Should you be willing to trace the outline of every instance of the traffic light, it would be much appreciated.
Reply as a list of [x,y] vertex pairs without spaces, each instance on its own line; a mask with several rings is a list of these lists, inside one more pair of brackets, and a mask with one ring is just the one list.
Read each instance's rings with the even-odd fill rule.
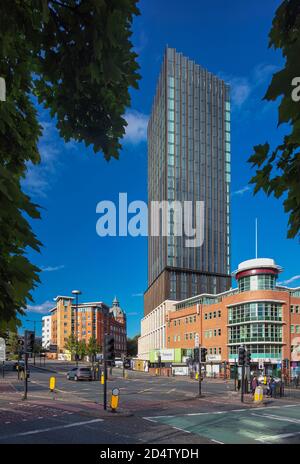
[[33,331],[25,330],[24,339],[24,352],[27,353],[32,353],[34,349],[35,339],[35,332]]
[[248,350],[246,353],[246,363],[249,367],[250,366],[251,360],[251,354]]
[[22,339],[18,339],[18,350],[20,354],[22,354],[24,350],[24,340]]
[[110,335],[106,335],[105,338],[105,358],[107,361],[111,361],[114,360],[115,356],[114,340],[114,336]]
[[239,347],[238,354],[238,364],[242,366],[245,365],[246,357],[246,351],[244,347]]
[[206,362],[207,350],[206,348],[201,348],[201,362],[204,362],[202,363]]
[[194,362],[199,362],[199,348],[194,348],[194,357],[193,355]]

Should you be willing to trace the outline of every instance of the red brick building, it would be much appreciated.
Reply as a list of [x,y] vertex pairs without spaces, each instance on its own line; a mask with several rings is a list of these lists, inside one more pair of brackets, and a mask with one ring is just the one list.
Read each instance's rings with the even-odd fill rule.
[[55,298],[56,306],[50,311],[51,315],[51,345],[57,346],[57,354],[65,353],[65,344],[72,333],[76,336],[76,328],[78,341],[83,340],[87,343],[91,337],[95,338],[99,346],[102,347],[105,333],[114,335],[116,357],[120,356],[127,351],[127,329],[125,312],[121,308],[117,299],[115,298],[111,308],[102,302],[78,303],[78,309],[74,303],[74,298],[67,296],[59,296]]
[[252,359],[251,368],[264,368],[269,372],[281,369],[288,359],[288,370],[292,376],[300,374],[300,288],[289,288],[276,283],[278,275],[282,270],[272,259],[254,259],[243,262],[233,274],[237,281],[239,287],[217,295],[202,294],[179,302],[175,304],[175,311],[168,313],[166,328],[166,347],[187,350],[187,354],[195,347],[195,335],[199,334],[200,344],[208,350],[207,363],[210,370],[220,374],[224,370],[224,366],[233,366],[236,360],[239,346],[244,345],[251,353]]

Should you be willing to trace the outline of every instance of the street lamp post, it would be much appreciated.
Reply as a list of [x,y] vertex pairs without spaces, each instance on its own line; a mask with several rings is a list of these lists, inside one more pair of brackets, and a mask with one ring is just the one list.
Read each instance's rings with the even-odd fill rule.
[[75,355],[76,359],[76,367],[78,367],[78,297],[83,293],[79,290],[73,290],[72,293],[76,298],[76,307],[75,326],[75,330],[76,336],[75,334],[76,347],[76,351]]

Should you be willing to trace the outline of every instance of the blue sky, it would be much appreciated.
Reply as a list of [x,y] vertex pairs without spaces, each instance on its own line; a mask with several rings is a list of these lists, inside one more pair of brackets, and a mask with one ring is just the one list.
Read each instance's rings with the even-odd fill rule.
[[[288,217],[284,214],[281,201],[259,194],[254,197],[248,183],[252,174],[250,165],[246,161],[251,154],[253,145],[269,141],[275,145],[280,139],[284,129],[277,130],[277,105],[261,101],[272,75],[282,64],[281,54],[268,48],[268,34],[275,11],[280,2],[275,0],[254,1],[235,0],[208,2],[201,0],[189,0],[184,4],[179,0],[141,0],[140,5],[141,15],[134,20],[133,41],[139,56],[141,78],[139,91],[132,91],[132,106],[127,115],[129,124],[119,161],[113,160],[107,163],[100,152],[97,156],[81,145],[74,143],[64,144],[59,138],[54,124],[44,110],[40,109],[40,120],[44,127],[44,134],[40,142],[42,164],[38,167],[30,167],[24,185],[25,189],[42,208],[42,220],[33,222],[33,229],[44,245],[40,254],[29,252],[29,258],[43,269],[40,286],[33,292],[34,302],[29,305],[27,315],[23,320],[25,328],[33,328],[33,323],[25,320],[41,320],[57,294],[70,294],[75,287],[83,290],[82,301],[104,301],[109,305],[116,294],[127,314],[129,337],[139,333],[140,319],[143,314],[143,293],[147,286],[147,239],[143,237],[100,238],[96,233],[96,204],[102,200],[117,201],[119,192],[128,192],[128,200],[147,200],[147,158],[146,127],[165,46],[172,46],[231,84],[232,94],[232,271],[242,260],[253,258],[255,253],[254,230],[255,217],[259,222],[259,257],[273,257],[285,269],[279,280],[286,281],[298,275],[291,285],[300,285],[299,241],[286,239]],[[38,333],[42,325],[37,324]]]

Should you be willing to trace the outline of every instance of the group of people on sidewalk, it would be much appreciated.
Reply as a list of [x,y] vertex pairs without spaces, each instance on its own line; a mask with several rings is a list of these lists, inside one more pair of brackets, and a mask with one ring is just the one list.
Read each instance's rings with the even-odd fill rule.
[[267,397],[275,397],[276,387],[278,383],[273,376],[266,376],[266,375],[259,377],[257,375],[253,375],[252,379],[251,380],[251,391],[254,396],[255,392],[255,391],[258,386],[262,387]]

